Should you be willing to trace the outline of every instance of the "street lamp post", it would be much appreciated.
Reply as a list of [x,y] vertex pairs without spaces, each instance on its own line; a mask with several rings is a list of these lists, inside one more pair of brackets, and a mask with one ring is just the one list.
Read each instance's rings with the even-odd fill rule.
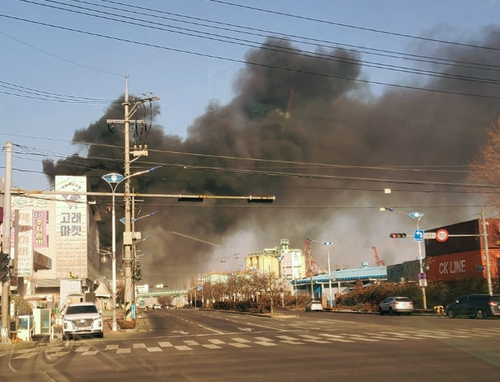
[[112,331],[117,331],[116,303],[116,287],[117,289],[116,280],[116,226],[115,203],[115,192],[117,187],[125,178],[122,174],[112,173],[103,176],[102,178],[108,183],[111,188],[112,192],[112,307],[113,311],[112,326]]
[[332,290],[331,275],[330,254],[330,248],[334,243],[335,242],[327,241],[323,241],[323,242],[308,238],[306,240],[324,245],[327,249],[327,253],[328,271],[329,292],[329,301],[328,306],[332,308]]
[[113,308],[112,331],[117,331],[116,302],[117,287],[116,282],[116,223],[115,200],[115,195],[118,185],[124,181],[129,178],[156,170],[159,166],[148,169],[150,170],[141,171],[127,176],[121,175],[123,174],[113,173],[107,174],[102,176],[102,179],[106,181],[110,187],[112,192],[112,302]]
[[[420,231],[420,220],[425,214],[421,212],[415,212],[407,213],[400,211],[388,207],[384,207],[380,209],[383,211],[396,212],[408,216],[413,219],[416,223],[416,231]],[[424,274],[423,263],[422,253],[421,240],[418,240],[419,262],[420,274]],[[420,281],[421,285],[423,308],[427,309],[426,293],[425,284],[424,286],[425,281]]]

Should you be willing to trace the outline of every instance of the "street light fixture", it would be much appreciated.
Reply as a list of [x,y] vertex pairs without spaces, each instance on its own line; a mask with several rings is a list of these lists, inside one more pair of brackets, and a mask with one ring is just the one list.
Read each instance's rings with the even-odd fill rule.
[[330,299],[328,305],[330,307],[332,307],[332,291],[331,276],[330,255],[330,247],[336,242],[327,241],[323,241],[323,242],[308,238],[306,240],[324,245],[327,249],[327,253],[328,259],[327,257],[328,265],[328,273],[329,291],[329,295]]
[[[420,231],[420,221],[425,214],[421,212],[415,212],[407,213],[387,207],[383,207],[379,209],[382,211],[396,212],[408,216],[413,219],[416,223],[416,231]],[[421,240],[415,240],[418,244],[419,257],[419,261],[420,275],[424,275],[423,263],[422,254]],[[421,286],[423,306],[424,309],[427,309],[426,292],[424,283],[426,282],[419,279]]]
[[112,302],[113,308],[112,331],[117,331],[116,302],[117,287],[116,283],[116,223],[115,200],[115,195],[118,185],[127,179],[136,176],[156,170],[159,166],[148,169],[150,170],[141,171],[127,176],[117,173],[113,173],[107,174],[102,176],[102,179],[106,181],[110,187],[112,192]]
[[112,252],[111,256],[112,260],[112,307],[113,311],[112,326],[112,331],[117,331],[116,303],[116,292],[117,294],[116,285],[116,226],[115,203],[115,193],[117,186],[126,178],[122,175],[117,173],[110,173],[101,177],[110,185],[112,192]]

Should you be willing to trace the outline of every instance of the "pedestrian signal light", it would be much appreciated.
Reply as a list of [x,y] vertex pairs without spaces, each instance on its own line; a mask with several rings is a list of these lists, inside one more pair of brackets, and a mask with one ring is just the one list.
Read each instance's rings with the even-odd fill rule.
[[406,233],[391,233],[390,236],[390,238],[406,238]]

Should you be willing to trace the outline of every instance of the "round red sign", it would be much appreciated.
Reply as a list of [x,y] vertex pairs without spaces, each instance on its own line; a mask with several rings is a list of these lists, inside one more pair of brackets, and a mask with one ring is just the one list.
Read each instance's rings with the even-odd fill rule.
[[444,229],[441,229],[436,232],[436,240],[440,242],[444,242],[448,239],[449,235],[448,231]]

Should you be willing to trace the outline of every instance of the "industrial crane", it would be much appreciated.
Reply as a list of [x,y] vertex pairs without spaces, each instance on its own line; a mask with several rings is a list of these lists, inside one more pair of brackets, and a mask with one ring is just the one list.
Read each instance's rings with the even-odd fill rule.
[[372,250],[373,250],[376,263],[377,266],[384,266],[386,265],[384,261],[385,260],[380,259],[378,252],[375,246],[372,246]]
[[304,243],[304,253],[306,261],[307,271],[307,272],[311,277],[315,275],[319,274],[323,272],[314,258],[312,254],[311,243],[309,240],[305,240]]

